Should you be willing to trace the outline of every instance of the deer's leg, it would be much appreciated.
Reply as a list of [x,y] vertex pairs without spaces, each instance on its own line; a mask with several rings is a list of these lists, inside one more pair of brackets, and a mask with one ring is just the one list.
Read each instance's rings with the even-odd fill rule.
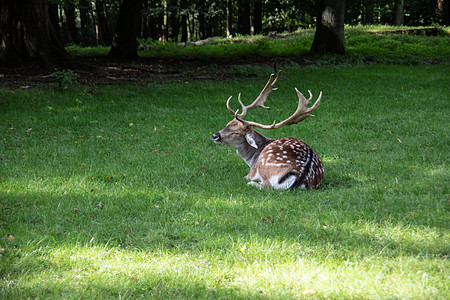
[[248,185],[254,186],[260,189],[262,189],[264,187],[263,184],[255,181],[251,181],[247,183],[249,184]]
[[263,181],[257,169],[258,168],[252,168],[249,173],[244,177],[248,180],[249,180],[248,185],[256,186],[257,187],[261,189],[263,186],[261,182]]

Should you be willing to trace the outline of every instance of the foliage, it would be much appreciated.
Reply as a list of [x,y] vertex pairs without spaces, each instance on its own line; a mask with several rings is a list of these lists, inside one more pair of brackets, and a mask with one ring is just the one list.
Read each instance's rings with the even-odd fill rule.
[[283,118],[295,108],[296,96],[292,87],[324,93],[321,105],[315,112],[316,117],[297,125],[266,133],[270,137],[296,136],[308,143],[324,159],[326,180],[320,190],[279,192],[248,187],[243,177],[249,169],[228,147],[216,145],[210,140],[211,133],[221,129],[232,117],[223,105],[227,98],[240,92],[245,103],[258,94],[271,69],[260,70],[256,78],[242,80],[145,83],[133,85],[70,87],[66,89],[0,90],[0,212],[0,289],[5,299],[42,298],[117,298],[140,297],[163,299],[171,298],[296,299],[311,296],[318,298],[372,298],[449,299],[449,271],[449,141],[448,65],[393,66],[375,65],[340,68],[314,66],[285,68],[277,90],[269,100],[270,110],[257,110],[250,115],[252,119],[266,123]]
[[72,70],[67,70],[69,71],[62,71],[54,72],[50,75],[55,78],[59,88],[62,89],[62,88],[66,88],[73,85],[76,81],[79,76],[80,75],[74,74]]

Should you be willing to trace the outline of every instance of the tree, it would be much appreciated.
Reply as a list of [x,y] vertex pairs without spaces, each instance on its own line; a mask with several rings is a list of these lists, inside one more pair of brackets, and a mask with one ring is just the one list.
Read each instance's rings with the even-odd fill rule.
[[96,14],[97,18],[98,28],[98,44],[105,45],[110,45],[112,41],[112,36],[110,33],[109,27],[106,16],[105,7],[105,2],[102,0],[96,0],[95,3]]
[[233,1],[231,0],[227,0],[226,3],[226,37],[230,37],[233,33],[232,32],[232,22],[233,16],[232,18],[233,5]]
[[141,0],[123,0],[120,10],[116,28],[112,43],[110,52],[107,55],[111,57],[122,58],[138,58],[136,40],[140,16]]
[[64,8],[64,12],[69,32],[69,34],[72,40],[75,44],[79,44],[80,42],[79,38],[78,29],[76,25],[75,4],[73,0],[67,0],[65,3]]
[[66,66],[72,66],[75,62],[66,51],[60,42],[57,35],[50,22],[48,0],[26,0],[18,1],[10,0],[0,2],[0,38],[2,46],[0,49],[0,65],[5,66],[14,67],[19,65],[23,62],[37,61],[41,67],[49,69],[55,65]]
[[395,0],[394,15],[394,21],[393,21],[395,26],[402,26],[404,22],[404,0]]
[[256,0],[254,3],[253,18],[253,34],[260,34],[262,31],[262,8],[263,4],[262,1],[258,0]]
[[439,16],[441,19],[441,24],[446,26],[450,25],[449,10],[449,6],[450,0],[437,0],[437,3]]
[[89,0],[79,0],[80,21],[81,27],[81,42],[83,46],[94,46],[95,43],[94,40],[93,30],[90,29],[93,28],[90,16],[90,12],[92,9],[91,4]]
[[344,22],[346,2],[345,0],[320,0],[320,8],[317,20],[317,27],[311,50],[312,53],[322,53],[345,54],[346,50],[344,31]]
[[250,34],[250,18],[251,8],[249,0],[239,0],[238,3],[238,33],[241,34],[246,35]]

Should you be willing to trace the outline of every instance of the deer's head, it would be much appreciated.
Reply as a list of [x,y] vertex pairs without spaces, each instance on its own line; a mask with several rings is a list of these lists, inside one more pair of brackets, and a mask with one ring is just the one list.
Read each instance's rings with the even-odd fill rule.
[[274,74],[271,75],[266,85],[257,98],[249,105],[245,106],[241,100],[241,94],[238,95],[238,100],[242,108],[242,114],[238,110],[234,111],[230,106],[231,95],[228,99],[226,104],[227,108],[234,117],[234,119],[227,124],[225,128],[216,133],[213,134],[212,138],[215,143],[222,143],[230,145],[237,145],[246,142],[253,146],[255,146],[253,142],[255,133],[254,127],[266,129],[276,129],[288,125],[296,124],[305,119],[312,116],[311,111],[319,106],[322,93],[322,91],[313,106],[307,107],[312,98],[312,94],[309,90],[310,99],[307,99],[295,88],[299,101],[297,109],[293,115],[281,122],[277,123],[274,120],[274,123],[270,125],[265,125],[251,121],[247,121],[243,119],[249,109],[260,107],[268,109],[268,107],[264,105],[269,94],[273,91],[278,90],[274,86],[278,80],[281,74],[280,70],[274,80],[273,78]]

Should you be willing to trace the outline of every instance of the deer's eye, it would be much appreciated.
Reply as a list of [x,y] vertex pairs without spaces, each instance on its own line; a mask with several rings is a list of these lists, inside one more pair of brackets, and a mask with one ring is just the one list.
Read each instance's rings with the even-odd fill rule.
[[240,134],[240,132],[232,132],[232,134]]

